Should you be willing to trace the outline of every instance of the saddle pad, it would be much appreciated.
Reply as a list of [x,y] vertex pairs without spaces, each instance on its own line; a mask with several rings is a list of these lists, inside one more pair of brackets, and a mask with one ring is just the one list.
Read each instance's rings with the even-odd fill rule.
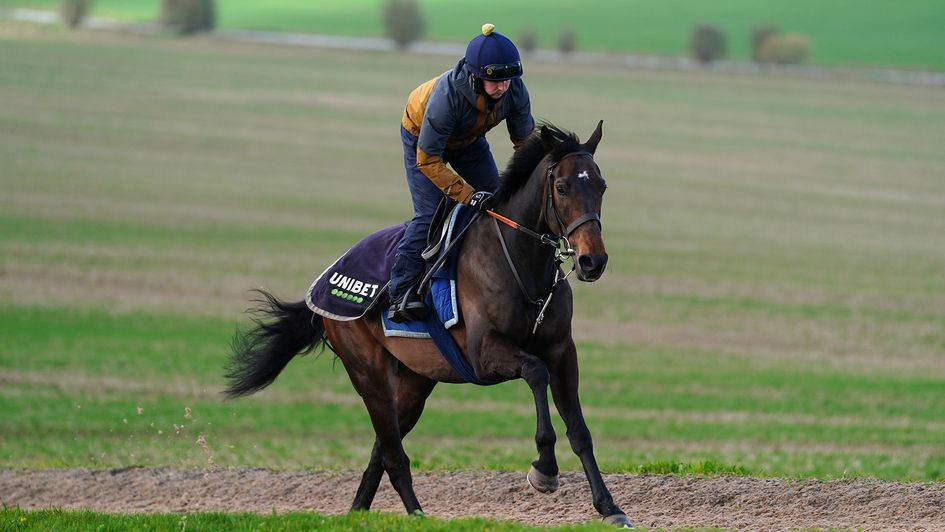
[[[318,276],[307,291],[305,300],[309,308],[316,314],[339,321],[348,321],[360,318],[380,302],[387,304],[387,287],[397,248],[405,232],[405,225],[396,225],[372,233],[357,243]],[[445,305],[443,316],[444,325],[450,327],[459,320],[455,296],[456,245],[451,256],[435,274],[431,294],[441,294],[434,297],[432,306]],[[469,221],[476,211],[459,204],[453,208],[445,222],[447,229],[446,242],[450,242]],[[390,323],[392,331],[401,324],[385,322],[385,326]],[[446,285],[438,284],[443,279],[450,281]],[[403,336],[407,334],[393,334]]]
[[338,321],[348,321],[360,318],[379,301],[386,298],[386,289],[389,282],[391,268],[398,245],[405,231],[404,225],[397,225],[380,230],[367,236],[356,244],[330,266],[314,281],[306,294],[306,302],[309,308],[317,314]]
[[[429,292],[424,300],[428,307],[435,310],[444,328],[448,329],[457,323],[459,319],[459,314],[456,299],[456,265],[459,246],[457,245],[450,251],[450,255],[442,266],[434,273]],[[449,245],[462,231],[469,223],[476,211],[461,204],[457,204],[449,214],[444,224],[445,234],[440,253],[444,253]],[[415,321],[403,323],[397,323],[387,320],[386,312],[381,315],[385,336],[395,336],[417,338],[431,338],[424,321]]]
[[[430,292],[425,299],[427,306],[435,311],[440,321],[447,330],[458,322],[458,313],[456,299],[456,284],[454,279],[435,278],[432,283]],[[385,336],[390,336],[431,339],[425,321],[412,321],[404,323],[398,323],[388,320],[386,311],[382,315],[382,322]]]

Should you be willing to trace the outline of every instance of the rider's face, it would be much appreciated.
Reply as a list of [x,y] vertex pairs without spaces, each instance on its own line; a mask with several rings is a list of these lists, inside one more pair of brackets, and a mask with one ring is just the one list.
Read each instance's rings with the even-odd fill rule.
[[492,98],[498,100],[507,91],[510,84],[510,80],[498,81],[483,80],[483,86],[486,93]]

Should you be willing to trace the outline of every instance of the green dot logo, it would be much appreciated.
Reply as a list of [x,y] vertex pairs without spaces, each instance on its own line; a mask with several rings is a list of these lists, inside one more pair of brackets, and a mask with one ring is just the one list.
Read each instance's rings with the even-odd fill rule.
[[338,290],[336,289],[332,289],[330,293],[332,294],[330,295],[337,296],[338,294]]
[[363,297],[357,297],[356,302],[360,304],[363,303],[364,300]]

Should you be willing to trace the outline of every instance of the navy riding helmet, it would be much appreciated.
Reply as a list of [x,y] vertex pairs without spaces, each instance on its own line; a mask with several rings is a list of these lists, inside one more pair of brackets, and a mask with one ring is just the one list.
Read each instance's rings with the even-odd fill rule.
[[523,70],[519,52],[510,39],[494,30],[494,24],[483,24],[482,33],[471,40],[467,47],[465,57],[465,69],[474,76],[480,79],[492,81],[502,81],[522,77]]

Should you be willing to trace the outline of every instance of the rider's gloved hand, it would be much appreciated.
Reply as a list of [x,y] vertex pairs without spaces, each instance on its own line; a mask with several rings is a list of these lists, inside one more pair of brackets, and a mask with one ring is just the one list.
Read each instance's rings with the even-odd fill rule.
[[481,213],[492,208],[493,200],[493,193],[486,191],[476,191],[470,198],[468,205],[479,210]]

